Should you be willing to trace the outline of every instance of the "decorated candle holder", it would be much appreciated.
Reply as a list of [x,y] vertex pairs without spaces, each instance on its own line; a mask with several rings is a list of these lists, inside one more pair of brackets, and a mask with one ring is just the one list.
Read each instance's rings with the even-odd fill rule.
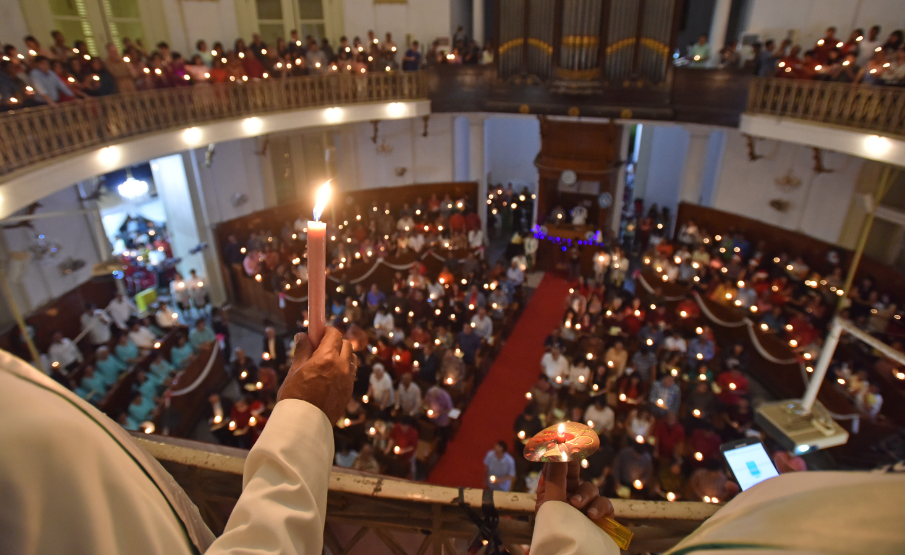
[[[547,428],[528,440],[525,446],[524,455],[526,459],[533,462],[560,463],[586,459],[600,448],[600,442],[597,433],[589,426],[575,422],[565,422]],[[627,550],[633,537],[633,532],[609,517],[603,517],[592,521],[608,534],[615,542],[620,549]]]
[[565,422],[545,429],[537,434],[528,441],[524,450],[524,455],[527,460],[534,462],[567,462],[585,459],[597,451],[600,445],[599,437],[593,429],[583,424],[574,422]]

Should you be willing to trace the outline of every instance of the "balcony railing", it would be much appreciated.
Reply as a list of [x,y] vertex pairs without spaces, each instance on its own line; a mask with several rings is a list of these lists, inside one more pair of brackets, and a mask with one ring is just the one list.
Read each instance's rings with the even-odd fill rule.
[[427,98],[427,82],[420,72],[406,73],[396,72],[387,74],[349,75],[333,75],[265,80],[240,84],[226,83],[143,91],[61,104],[54,107],[30,108],[0,116],[0,175],[58,156],[110,144],[140,135],[228,119],[310,108],[382,101],[400,101]]
[[886,135],[905,137],[905,88],[858,85],[818,81],[767,78],[751,80],[747,110],[748,114],[770,115],[844,127]]
[[[373,552],[374,541],[387,546],[394,554],[466,553],[465,547],[476,536],[477,528],[459,502],[458,489],[335,468],[330,478],[325,542],[334,553],[356,554]],[[198,507],[203,519],[215,534],[220,534],[242,489],[242,472],[247,451],[228,447],[160,436],[134,433],[135,440],[161,463],[176,480]],[[629,553],[665,551],[698,527],[718,510],[720,506],[699,502],[662,502],[614,499],[615,518],[635,532]],[[519,547],[531,542],[535,501],[533,494],[496,492],[493,497],[500,519],[498,530],[501,541],[514,555],[525,552]],[[482,490],[465,488],[462,493],[464,503],[476,513],[482,514]],[[367,535],[373,536],[369,540],[361,541]]]

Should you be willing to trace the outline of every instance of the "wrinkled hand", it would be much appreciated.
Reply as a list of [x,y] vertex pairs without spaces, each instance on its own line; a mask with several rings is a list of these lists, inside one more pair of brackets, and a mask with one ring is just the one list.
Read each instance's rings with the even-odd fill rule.
[[316,351],[306,333],[298,333],[295,338],[296,345],[294,358],[287,376],[278,393],[278,401],[286,399],[297,399],[309,402],[323,411],[332,424],[342,418],[347,404],[352,395],[353,386],[357,369],[357,360],[352,350],[350,342],[343,339],[342,334],[333,327],[328,326]]
[[608,498],[601,497],[597,486],[591,482],[582,482],[579,477],[580,469],[580,461],[572,461],[567,463],[557,462],[546,463],[540,477],[537,488],[536,512],[546,501],[560,501],[571,505],[586,514],[590,519],[595,520],[608,516],[613,518],[614,508]]

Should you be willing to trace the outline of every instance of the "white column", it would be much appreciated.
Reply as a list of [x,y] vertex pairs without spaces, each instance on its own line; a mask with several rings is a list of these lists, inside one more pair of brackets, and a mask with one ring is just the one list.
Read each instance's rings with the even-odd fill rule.
[[711,132],[708,130],[690,129],[690,137],[680,189],[679,201],[697,204],[701,203],[703,183],[703,177],[706,166],[706,160]]
[[475,200],[477,213],[481,220],[483,229],[486,234],[487,206],[486,202],[487,194],[487,173],[485,165],[485,144],[484,137],[486,116],[479,114],[472,114],[468,117],[468,154],[469,180],[478,181],[478,194]]
[[709,66],[714,67],[719,66],[720,56],[720,52],[725,45],[728,25],[732,3],[732,0],[716,0],[709,36],[710,54]]
[[[83,208],[87,210],[86,217],[88,224],[91,229],[100,262],[104,262],[110,258],[112,254],[112,247],[103,225],[103,221],[98,202],[95,200],[83,200],[81,203]],[[78,183],[78,189],[81,197],[85,198],[91,195],[95,192],[95,188],[99,186],[97,177]]]
[[630,133],[630,125],[623,125],[620,132],[620,147],[618,160],[626,162],[619,169],[616,176],[616,183],[613,192],[613,199],[609,224],[615,238],[619,236],[621,215],[623,208],[624,189],[626,182],[626,173],[628,164]]
[[195,150],[182,151],[183,164],[185,168],[187,186],[194,218],[199,240],[207,243],[208,247],[201,252],[203,258],[204,270],[207,277],[209,295],[212,303],[216,306],[224,304],[227,300],[226,290],[219,262],[219,250],[212,230],[213,224],[208,210],[199,170],[197,154]]
[[478,42],[479,46],[483,47],[485,42],[484,19],[484,0],[472,0],[472,38]]

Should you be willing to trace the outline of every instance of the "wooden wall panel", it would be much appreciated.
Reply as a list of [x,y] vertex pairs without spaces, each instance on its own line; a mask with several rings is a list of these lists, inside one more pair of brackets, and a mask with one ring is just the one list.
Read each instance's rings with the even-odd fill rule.
[[560,193],[559,182],[562,171],[569,169],[576,171],[578,181],[600,181],[600,193],[608,192],[615,197],[615,182],[622,127],[614,124],[604,124],[557,120],[541,118],[541,151],[535,161],[539,171],[540,181],[538,200],[538,216],[541,220],[559,203],[567,212],[580,201],[590,201],[588,224],[604,228],[611,215],[611,209],[597,209],[597,196]]
[[[66,338],[74,339],[81,331],[80,317],[87,303],[94,303],[103,309],[112,300],[116,292],[116,287],[113,275],[94,278],[80,285],[46,304],[26,317],[26,323],[34,328],[34,339],[37,349],[43,353],[49,347],[54,331],[61,331]],[[15,326],[0,335],[0,347],[9,351],[26,360],[32,359],[19,337],[19,329]],[[87,349],[87,343],[83,339],[82,346]]]

